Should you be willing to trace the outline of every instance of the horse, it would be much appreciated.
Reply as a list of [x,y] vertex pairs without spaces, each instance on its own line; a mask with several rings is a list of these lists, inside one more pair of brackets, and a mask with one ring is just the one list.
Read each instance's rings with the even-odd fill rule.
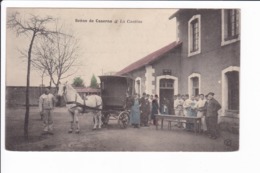
[[76,124],[76,133],[79,133],[80,129],[79,123],[78,120],[78,116],[80,113],[91,112],[93,113],[94,117],[93,116],[94,121],[94,125],[93,130],[97,129],[97,125],[99,130],[100,129],[101,129],[102,122],[101,120],[102,100],[100,96],[96,95],[91,95],[87,96],[82,99],[75,89],[69,84],[67,82],[64,84],[59,84],[58,91],[58,96],[63,96],[66,103],[66,107],[68,108],[68,112],[70,113],[71,117],[71,126],[69,130],[69,133],[73,133],[72,132],[74,128],[74,124]]

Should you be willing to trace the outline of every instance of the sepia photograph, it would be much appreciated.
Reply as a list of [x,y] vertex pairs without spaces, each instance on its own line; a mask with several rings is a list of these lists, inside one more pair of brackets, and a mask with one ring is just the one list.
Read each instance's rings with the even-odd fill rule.
[[5,149],[12,151],[100,151],[105,152],[109,151],[178,152],[224,152],[239,151],[240,75],[241,10],[237,8],[220,9],[216,8],[166,8],[128,9],[118,8],[17,8],[11,7],[6,9],[6,68],[5,141]]

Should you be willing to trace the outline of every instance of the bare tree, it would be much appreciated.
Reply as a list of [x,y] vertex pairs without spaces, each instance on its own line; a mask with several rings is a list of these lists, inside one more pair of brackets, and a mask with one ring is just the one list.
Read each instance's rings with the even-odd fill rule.
[[48,29],[47,30],[47,25],[51,22],[55,21],[54,20],[53,18],[48,16],[43,18],[39,17],[40,16],[31,15],[30,18],[26,19],[21,17],[19,13],[15,12],[17,13],[12,13],[9,17],[8,15],[7,23],[7,27],[14,30],[16,32],[17,36],[23,35],[27,36],[30,40],[29,45],[27,52],[27,62],[26,91],[26,108],[24,124],[24,135],[25,139],[28,139],[28,135],[29,115],[30,106],[29,99],[29,94],[30,78],[31,64],[31,60],[32,52],[36,38],[45,38],[49,40],[53,40],[53,35],[56,34],[56,31],[52,31]]
[[[50,40],[45,38],[41,39],[35,47],[35,51],[33,53],[32,65],[37,69],[40,70],[46,70],[46,71],[50,78],[51,83],[53,83],[58,89],[58,85],[62,79],[66,78],[72,75],[76,72],[76,69],[72,70],[78,57],[78,40],[73,36],[69,34],[65,34],[65,32],[61,32],[62,28],[57,29],[59,27],[56,27],[56,33],[57,33],[54,38],[54,39],[50,41]],[[67,73],[70,72],[69,74]]]

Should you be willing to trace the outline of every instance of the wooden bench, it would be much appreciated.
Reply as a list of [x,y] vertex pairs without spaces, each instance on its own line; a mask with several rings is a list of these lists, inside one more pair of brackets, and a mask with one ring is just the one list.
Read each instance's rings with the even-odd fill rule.
[[[183,116],[167,115],[160,115],[156,114],[155,116],[156,120],[157,123],[160,119],[161,121],[161,129],[163,129],[163,125],[164,121],[167,121],[168,123],[168,129],[171,129],[171,123],[174,122],[189,123],[194,124],[194,131],[197,136],[197,132],[199,132],[201,127],[201,118],[199,117],[187,117]],[[158,130],[158,123],[156,126],[156,130]]]

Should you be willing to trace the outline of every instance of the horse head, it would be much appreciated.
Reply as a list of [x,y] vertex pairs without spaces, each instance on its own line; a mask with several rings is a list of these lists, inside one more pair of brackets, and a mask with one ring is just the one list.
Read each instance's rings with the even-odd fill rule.
[[63,84],[59,84],[58,91],[57,95],[59,96],[63,96],[67,104],[72,103],[76,103],[76,102],[80,104],[84,104],[83,100],[82,99],[75,89],[67,82]]

